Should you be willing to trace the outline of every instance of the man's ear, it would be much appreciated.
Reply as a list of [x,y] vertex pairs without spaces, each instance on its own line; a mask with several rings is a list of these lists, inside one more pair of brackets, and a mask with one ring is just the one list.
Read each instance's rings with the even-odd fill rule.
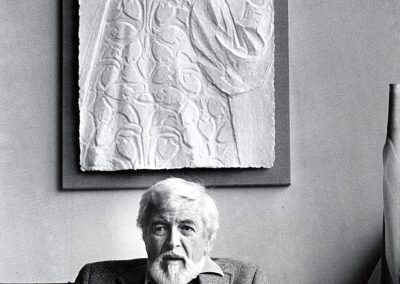
[[149,236],[148,231],[149,233],[148,228],[148,226],[146,226],[146,227],[142,229],[142,238],[146,246],[147,246],[148,238]]
[[206,255],[210,253],[212,244],[212,240],[211,239],[209,235],[205,244],[204,250],[204,254]]
[[145,232],[142,233],[142,238],[144,242],[145,246],[145,249],[147,253],[149,250],[148,234]]

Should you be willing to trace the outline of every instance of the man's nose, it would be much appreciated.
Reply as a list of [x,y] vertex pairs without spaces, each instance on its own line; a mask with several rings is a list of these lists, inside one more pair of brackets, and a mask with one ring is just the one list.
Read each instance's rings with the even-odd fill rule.
[[180,247],[181,245],[181,238],[180,233],[178,229],[173,227],[174,228],[171,228],[169,237],[168,242],[168,246],[170,250],[172,250],[177,247]]

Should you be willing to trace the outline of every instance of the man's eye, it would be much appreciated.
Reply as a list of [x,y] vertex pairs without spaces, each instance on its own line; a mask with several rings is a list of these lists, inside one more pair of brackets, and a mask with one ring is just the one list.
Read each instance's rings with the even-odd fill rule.
[[164,226],[156,226],[153,228],[153,232],[157,234],[162,234],[166,232],[166,227]]
[[194,230],[191,226],[185,225],[184,225],[180,228],[184,231],[187,232],[192,232],[190,231],[194,232]]

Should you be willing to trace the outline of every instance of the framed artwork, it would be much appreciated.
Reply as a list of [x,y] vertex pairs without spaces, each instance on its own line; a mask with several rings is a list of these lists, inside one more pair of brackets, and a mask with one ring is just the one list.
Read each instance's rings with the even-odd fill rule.
[[188,0],[171,1],[123,0],[75,0],[62,2],[62,150],[62,187],[67,190],[82,189],[118,189],[145,188],[162,179],[173,176],[186,178],[214,187],[247,186],[282,186],[290,184],[289,94],[288,45],[288,18],[287,1],[260,0],[226,0],[210,1]]

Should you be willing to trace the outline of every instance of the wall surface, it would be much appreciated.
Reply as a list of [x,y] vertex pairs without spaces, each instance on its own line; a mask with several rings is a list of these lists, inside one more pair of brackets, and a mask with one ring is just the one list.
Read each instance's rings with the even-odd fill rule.
[[[400,81],[400,2],[395,0],[289,0],[290,82],[292,186],[284,188],[240,188],[216,189],[212,191],[221,211],[222,224],[213,254],[252,261],[267,270],[271,283],[363,283],[378,257],[381,243],[382,217],[382,177],[381,154],[385,136],[388,84]],[[146,256],[140,233],[134,226],[141,190],[64,192],[60,188],[60,2],[53,0],[1,0],[0,5],[0,227],[0,282],[60,282],[74,279],[80,267],[85,263],[105,259],[120,259]]]

